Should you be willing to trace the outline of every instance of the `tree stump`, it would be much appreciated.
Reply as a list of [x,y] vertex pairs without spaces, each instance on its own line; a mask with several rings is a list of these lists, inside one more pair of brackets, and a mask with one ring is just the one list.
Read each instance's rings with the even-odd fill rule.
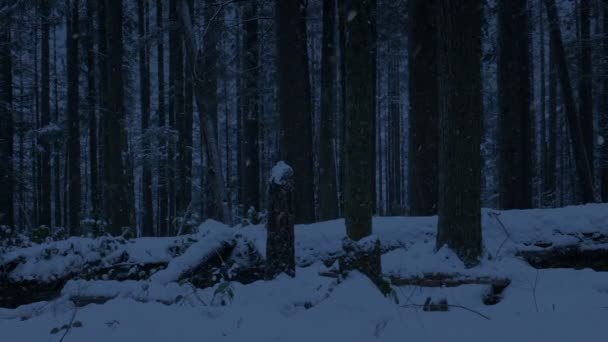
[[269,187],[269,201],[266,226],[267,230],[266,261],[266,266],[265,279],[272,279],[281,273],[285,273],[291,276],[295,276],[295,258],[294,235],[294,178],[293,169],[285,163],[280,161],[273,167]]
[[342,245],[345,253],[340,259],[339,265],[341,273],[349,272],[353,270],[357,270],[366,276],[380,288],[382,288],[384,282],[382,278],[380,244],[379,240],[375,237],[368,237],[358,241],[354,241],[348,238],[343,238]]

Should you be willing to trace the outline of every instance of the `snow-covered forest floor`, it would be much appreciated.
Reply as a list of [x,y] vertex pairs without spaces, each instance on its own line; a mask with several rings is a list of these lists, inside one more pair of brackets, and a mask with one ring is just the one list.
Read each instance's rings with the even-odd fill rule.
[[[385,297],[370,280],[356,272],[335,278],[336,263],[330,264],[340,253],[345,230],[343,220],[296,226],[296,257],[298,266],[295,279],[283,276],[271,281],[258,280],[246,285],[230,280],[230,272],[249,262],[244,251],[246,245],[263,259],[265,248],[265,230],[263,226],[229,227],[210,221],[200,226],[196,234],[169,238],[144,238],[121,241],[105,238],[92,239],[76,238],[7,251],[0,258],[3,268],[0,273],[4,282],[46,281],[84,272],[93,265],[100,267],[121,261],[124,265],[159,264],[158,268],[131,268],[130,272],[140,276],[120,282],[111,274],[68,281],[55,299],[0,310],[0,331],[5,341],[181,341],[438,341],[595,341],[604,335],[608,314],[608,273],[585,268],[533,268],[518,255],[523,252],[544,251],[565,246],[576,246],[583,251],[608,249],[608,203],[564,208],[517,211],[482,211],[485,256],[478,267],[467,269],[449,249],[434,250],[436,217],[376,217],[373,222],[374,232],[383,246],[382,269],[387,279],[413,279],[430,274],[453,274],[465,279],[510,279],[497,305],[485,305],[483,299],[491,287],[485,283],[447,287],[393,286]],[[225,278],[207,288],[196,288],[184,278],[211,248],[224,240],[235,238],[238,242],[231,252],[231,269],[221,271]],[[71,298],[103,298],[103,303],[75,306]],[[447,300],[447,311],[426,311],[429,297],[432,304]]]

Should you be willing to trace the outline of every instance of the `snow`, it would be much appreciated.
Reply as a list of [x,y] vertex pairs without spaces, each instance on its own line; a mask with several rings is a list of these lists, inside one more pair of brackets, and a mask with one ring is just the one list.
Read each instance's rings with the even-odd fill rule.
[[[199,232],[190,236],[156,239],[136,239],[131,242],[115,243],[114,253],[128,252],[134,260],[164,260],[169,262],[167,269],[158,272],[148,281],[93,281],[75,280],[67,283],[60,298],[52,302],[36,303],[13,309],[0,309],[0,329],[7,340],[38,341],[59,341],[64,332],[49,334],[53,328],[60,328],[72,319],[82,323],[82,327],[74,327],[67,333],[65,341],[261,341],[406,341],[601,341],[608,312],[608,274],[587,269],[535,269],[513,255],[515,250],[541,250],[534,242],[561,245],[576,243],[592,248],[607,242],[593,241],[592,231],[608,235],[608,203],[555,209],[502,211],[485,209],[482,213],[485,255],[478,267],[467,269],[451,250],[444,248],[434,252],[436,217],[374,217],[374,233],[383,246],[382,268],[385,275],[411,276],[427,272],[438,272],[507,277],[512,281],[505,291],[501,302],[492,306],[483,305],[482,296],[489,286],[473,285],[447,288],[393,287],[398,303],[392,298],[383,296],[367,278],[354,271],[344,280],[321,277],[318,273],[329,270],[320,261],[340,254],[345,233],[343,219],[296,227],[296,253],[298,266],[295,279],[283,275],[272,281],[258,281],[251,284],[225,283],[206,289],[195,289],[188,285],[173,282],[178,274],[192,265],[213,242],[232,237],[252,243],[263,256],[265,249],[265,230],[263,226],[227,227],[218,222],[208,221],[199,228]],[[64,251],[72,247],[82,252],[82,260],[100,258],[91,254],[92,246],[101,242],[90,239],[70,239],[60,243],[48,244],[10,252],[3,257],[8,261],[21,257],[29,259],[17,272],[21,276],[60,273],[61,267],[83,262],[57,256],[45,261],[43,250],[54,247]],[[66,299],[71,296],[101,296],[115,298],[104,304],[76,308]],[[448,312],[426,312],[420,307],[429,296],[434,302],[445,298],[450,306]],[[194,240],[185,251],[172,256],[166,249],[189,239]]]
[[279,185],[283,185],[287,182],[289,178],[293,176],[293,169],[287,164],[283,161],[280,161],[272,168],[271,173],[270,182]]

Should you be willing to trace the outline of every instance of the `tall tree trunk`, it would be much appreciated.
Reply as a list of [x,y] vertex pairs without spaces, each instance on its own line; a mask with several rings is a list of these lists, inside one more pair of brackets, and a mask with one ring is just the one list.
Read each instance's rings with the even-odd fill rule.
[[142,171],[142,197],[143,203],[142,207],[143,211],[142,232],[142,236],[154,236],[154,217],[152,193],[152,175],[150,167],[151,161],[149,157],[151,150],[147,131],[149,127],[150,117],[150,82],[149,59],[149,50],[148,45],[145,41],[148,30],[147,13],[148,15],[148,4],[147,0],[138,0],[138,32],[141,40],[141,44],[139,50],[139,65],[141,108],[141,126],[143,138],[143,144],[142,148],[144,156]]
[[[63,191],[60,185],[61,181],[61,142],[55,141],[53,145],[53,164],[54,178],[53,183],[54,221],[55,227],[63,227],[62,212],[62,208],[61,195]],[[53,120],[55,125],[59,126],[59,102],[58,89],[57,52],[57,40],[56,27],[53,25],[53,57],[54,79],[54,116]]]
[[580,29],[580,74],[578,91],[580,108],[580,117],[583,139],[583,145],[585,149],[587,157],[587,166],[591,173],[592,199],[593,201],[594,165],[594,126],[592,88],[593,84],[592,53],[592,43],[590,33],[590,24],[591,4],[591,0],[579,0]]
[[549,79],[548,90],[548,129],[547,160],[547,164],[545,188],[547,189],[548,195],[548,200],[552,207],[558,205],[557,198],[557,188],[556,184],[557,174],[557,159],[558,155],[557,150],[558,127],[557,106],[557,85],[555,65],[553,54],[553,49],[550,45],[548,68]]
[[100,214],[99,202],[98,171],[98,154],[97,125],[96,96],[96,66],[94,45],[95,23],[95,0],[87,0],[86,6],[87,20],[87,35],[86,39],[87,51],[87,98],[89,113],[89,124],[88,128],[89,138],[89,158],[91,201],[91,212],[94,218]]
[[[374,164],[375,142],[374,136],[375,124],[375,57],[373,53],[368,53],[370,45],[375,42],[375,25],[374,20],[375,2],[370,2],[363,0],[353,0],[346,3],[345,14],[347,15],[345,25],[346,38],[345,45],[346,124],[345,129],[345,218],[347,237],[351,240],[358,241],[370,235],[372,231],[373,200],[375,196],[373,190],[375,162]],[[375,246],[368,246],[372,248],[357,256],[355,267],[376,281],[380,273],[379,251]],[[347,242],[344,247],[349,249],[351,244]]]
[[533,132],[530,127],[531,117],[531,95],[529,39],[527,0],[498,0],[498,98],[499,108],[497,138],[498,156],[497,160],[498,182],[498,204],[501,209],[524,209],[532,207],[532,180],[533,148],[531,144]]
[[439,132],[437,91],[437,31],[436,22],[437,0],[409,0],[409,9],[408,65],[409,71],[409,136],[408,187],[408,200],[409,214],[415,216],[433,215],[437,213],[438,171],[438,148]]
[[241,164],[243,168],[242,173],[242,184],[243,216],[247,218],[250,210],[256,212],[260,210],[260,179],[259,170],[260,166],[259,159],[259,91],[258,87],[259,69],[259,47],[258,24],[257,18],[258,14],[257,3],[251,1],[243,3],[243,20],[244,24],[243,53],[243,75],[242,88],[243,96],[242,105],[243,111],[242,158]]
[[[39,1],[41,21],[41,84],[40,107],[40,127],[47,127],[50,123],[50,51],[49,47],[50,31],[50,27],[49,23],[50,17],[50,6],[48,1]],[[51,148],[49,136],[42,138],[41,145],[42,149],[40,157],[40,212],[38,224],[51,227]]]
[[[169,231],[168,212],[168,191],[167,187],[168,177],[168,163],[166,154],[168,148],[167,141],[164,137],[166,133],[165,131],[159,140],[161,155],[159,162],[158,193],[158,235],[163,236],[167,236]],[[163,8],[162,6],[163,0],[156,0],[156,23],[159,34],[157,49],[158,87],[158,127],[166,127],[167,123],[165,111],[165,95],[164,48]]]
[[476,264],[482,252],[481,217],[481,162],[480,149],[482,126],[481,47],[481,31],[483,10],[481,0],[465,1],[445,0],[440,2],[438,26],[439,47],[438,51],[439,61],[439,116],[440,124],[439,147],[439,178],[438,219],[437,248],[447,245],[454,250],[467,265]]
[[336,57],[335,38],[335,19],[336,15],[335,10],[336,5],[335,0],[323,0],[323,25],[321,75],[321,85],[322,89],[321,96],[320,150],[319,161],[320,166],[319,181],[319,216],[321,220],[330,220],[338,217],[338,203],[336,177],[336,161],[334,157],[337,146],[335,136],[335,128],[336,108],[335,104],[336,94],[334,83],[337,75],[336,70],[337,61]]
[[389,129],[388,133],[389,137],[389,159],[388,166],[390,170],[390,178],[388,183],[389,201],[388,203],[390,215],[403,215],[403,206],[401,200],[402,195],[401,144],[401,122],[400,101],[399,86],[400,88],[399,71],[399,58],[397,54],[396,48],[393,48],[393,53],[390,58],[389,64],[388,85],[388,96],[389,100],[388,117]]
[[79,108],[79,60],[78,56],[79,28],[79,0],[70,0],[68,9],[72,13],[68,15],[67,32],[66,38],[67,54],[68,92],[67,96],[68,128],[68,186],[69,208],[69,234],[72,236],[80,235],[81,193],[80,168],[80,131]]
[[576,170],[583,197],[583,203],[594,202],[593,189],[593,173],[589,163],[590,157],[587,152],[580,116],[577,115],[567,62],[561,34],[560,23],[555,0],[545,0],[545,4],[550,30],[550,39],[558,76],[561,87],[561,92],[564,103],[564,108],[567,116],[568,126],[572,142],[574,153],[574,157],[576,164]]
[[202,57],[202,52],[197,49],[194,36],[192,22],[189,9],[186,0],[179,0],[179,15],[181,23],[188,70],[192,76],[194,81],[194,91],[195,99],[201,120],[202,132],[205,143],[207,158],[210,165],[209,182],[217,195],[214,199],[216,207],[219,208],[221,214],[219,219],[224,222],[230,223],[230,214],[226,205],[227,201],[227,190],[225,181],[223,175],[223,170],[219,150],[216,131],[217,127],[207,115],[207,103],[205,103],[204,84],[198,75],[202,74],[204,65]]
[[127,148],[122,137],[122,123],[125,119],[122,63],[123,57],[123,35],[122,31],[123,17],[122,0],[105,0],[106,18],[107,69],[107,84],[112,86],[107,88],[107,102],[108,106],[106,116],[104,134],[104,158],[106,175],[105,180],[105,186],[107,194],[107,201],[112,201],[107,205],[110,231],[113,235],[120,235],[124,227],[129,227],[131,223],[131,216],[130,209],[132,205],[129,201],[131,188],[125,173],[125,167],[122,156],[127,154]]
[[546,71],[545,54],[545,31],[542,4],[542,0],[539,0],[539,36],[540,81],[540,142],[541,188],[540,207],[546,207],[550,201],[550,190],[547,186],[549,168],[548,161],[547,117],[546,104]]
[[608,94],[608,6],[602,6],[603,24],[603,47],[602,52],[604,60],[604,64],[602,82],[602,90],[603,94],[601,104],[599,126],[600,129],[599,134],[603,140],[600,151],[601,179],[601,197],[603,202],[608,202],[608,96],[605,95]]
[[293,167],[295,184],[295,196],[299,199],[295,203],[295,223],[309,223],[315,221],[313,160],[312,149],[313,145],[312,136],[312,117],[306,33],[305,11],[302,0],[282,0],[275,2],[275,13],[277,42],[278,74],[280,125],[280,157],[288,164]]
[[[10,13],[6,12],[0,15],[1,23],[0,28],[0,131],[0,158],[3,162],[0,165],[0,187],[4,193],[0,198],[0,226],[14,227],[15,222],[14,217],[14,192],[13,152],[13,141],[14,127],[12,101],[13,97],[12,93],[13,85],[12,76],[11,37],[11,24]],[[3,0],[0,4],[8,7],[9,1]]]

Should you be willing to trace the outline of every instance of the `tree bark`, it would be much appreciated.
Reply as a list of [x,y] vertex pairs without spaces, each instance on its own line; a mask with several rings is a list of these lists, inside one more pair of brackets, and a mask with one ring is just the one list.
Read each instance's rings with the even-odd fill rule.
[[266,279],[272,279],[281,273],[285,273],[291,276],[295,276],[295,250],[294,217],[295,195],[294,190],[294,172],[292,168],[283,162],[279,162],[274,166],[269,186],[269,198],[268,217],[266,226],[267,230],[266,257]]
[[335,30],[336,4],[334,0],[323,0],[323,26],[321,72],[321,85],[322,89],[321,96],[320,150],[319,161],[319,218],[322,220],[330,220],[338,217],[338,203],[336,177],[336,167],[335,152],[338,147],[335,137],[335,118],[336,108],[335,104],[336,94],[334,83],[337,75],[336,68],[337,62],[335,44],[336,40],[334,36]]
[[258,87],[259,69],[259,58],[258,13],[257,4],[253,2],[244,2],[243,7],[244,37],[243,56],[242,107],[243,111],[242,158],[241,164],[243,168],[242,173],[242,191],[243,217],[248,218],[250,209],[256,214],[260,209],[260,193],[259,188],[260,184],[259,140],[259,91]]
[[599,125],[600,130],[599,135],[603,138],[603,143],[600,147],[600,161],[601,169],[600,173],[601,185],[601,196],[603,202],[608,202],[608,96],[605,95],[608,94],[608,6],[603,6],[602,14],[603,16],[603,47],[602,52],[604,59],[604,75],[602,78],[602,89],[604,96],[602,95]]
[[[50,17],[50,6],[48,1],[39,1],[41,21],[41,82],[40,105],[40,127],[47,127],[50,123],[50,51],[49,47],[50,31],[50,27],[49,23]],[[51,146],[49,137],[46,136],[41,139],[40,166],[40,211],[38,224],[51,228]]]
[[[158,236],[167,236],[169,231],[168,212],[168,192],[167,188],[168,172],[167,173],[168,162],[166,156],[168,146],[163,134],[159,140],[161,155],[159,159],[158,194]],[[156,0],[156,21],[157,29],[160,33],[157,45],[158,89],[158,126],[165,128],[167,124],[165,109],[165,87],[164,56],[164,37],[162,0]]]
[[[14,184],[13,161],[13,144],[14,124],[12,103],[13,97],[12,93],[13,89],[12,73],[11,40],[11,26],[10,13],[0,14],[3,23],[0,26],[0,127],[0,158],[3,162],[0,165],[0,187],[4,193],[0,198],[0,226],[14,227]],[[4,0],[0,3],[6,6],[10,2]]]
[[399,58],[397,54],[397,49],[393,47],[389,63],[388,86],[388,119],[389,153],[388,166],[389,170],[388,189],[389,200],[387,204],[388,206],[388,213],[395,216],[404,214],[404,210],[401,199],[402,195],[402,180],[401,157],[401,124],[400,95]]
[[278,74],[280,125],[280,155],[282,159],[294,168],[295,193],[299,200],[295,202],[295,217],[296,223],[309,223],[315,221],[314,189],[312,124],[310,87],[306,33],[305,10],[302,6],[303,2],[299,0],[282,0],[275,2],[275,12],[277,43]]
[[105,0],[106,20],[107,73],[107,102],[108,106],[105,120],[104,139],[105,185],[107,195],[106,202],[108,213],[110,234],[120,235],[124,227],[129,227],[131,223],[131,216],[130,209],[132,205],[129,201],[131,188],[125,173],[126,168],[124,164],[122,155],[128,153],[122,135],[122,123],[125,119],[124,106],[123,72],[122,68],[123,54],[123,36],[122,29],[123,19],[122,0]]
[[587,157],[587,166],[591,173],[592,201],[594,196],[593,194],[594,176],[593,172],[594,168],[594,128],[593,105],[593,79],[592,56],[592,43],[590,33],[590,25],[591,5],[590,0],[579,0],[579,7],[580,31],[580,74],[578,91],[580,110],[580,121],[581,123],[583,144]]
[[221,214],[219,219],[224,222],[230,223],[230,214],[225,203],[227,203],[227,191],[223,174],[223,170],[217,140],[216,130],[217,128],[206,114],[207,104],[205,103],[204,82],[196,75],[201,75],[204,68],[201,52],[197,50],[192,29],[192,23],[187,2],[184,0],[180,0],[179,5],[179,13],[184,41],[187,65],[188,69],[194,80],[194,93],[203,132],[206,150],[206,155],[210,164],[209,181],[215,192],[218,196],[214,198],[215,204]]
[[440,2],[438,26],[439,47],[438,51],[439,59],[439,116],[440,124],[439,147],[439,181],[438,216],[437,250],[446,245],[454,250],[467,265],[475,265],[482,252],[481,219],[481,164],[480,147],[482,127],[481,64],[481,32],[483,7],[480,0],[463,2],[450,0]]
[[409,214],[415,216],[435,215],[437,211],[438,171],[438,148],[439,132],[437,90],[437,20],[436,16],[437,6],[437,0],[409,0],[409,9],[408,65],[409,73],[409,150],[408,173],[408,198]]
[[143,211],[142,232],[142,236],[154,236],[154,219],[152,192],[152,175],[150,167],[151,160],[148,157],[151,152],[147,131],[149,127],[150,115],[150,82],[149,59],[149,51],[147,43],[145,41],[148,30],[147,16],[148,10],[148,4],[146,0],[138,0],[138,32],[140,37],[139,58],[140,91],[141,105],[141,126],[143,139],[142,142],[143,159],[142,172],[142,207]]
[[556,5],[554,0],[545,0],[545,4],[550,30],[550,38],[554,60],[561,88],[561,92],[564,103],[564,107],[567,117],[569,131],[571,136],[577,175],[582,193],[582,200],[586,203],[594,201],[593,188],[593,174],[589,164],[590,159],[587,152],[580,115],[577,115],[566,57],[562,39],[559,18]]
[[497,138],[498,156],[497,160],[498,186],[498,204],[501,209],[526,209],[532,207],[533,149],[533,131],[529,125],[532,119],[531,106],[531,88],[530,71],[531,65],[529,48],[530,44],[529,37],[527,0],[498,0],[498,98],[499,108]]
[[87,0],[86,6],[87,20],[87,35],[86,39],[87,59],[87,100],[89,108],[89,124],[88,128],[89,138],[89,158],[91,205],[91,212],[95,218],[100,214],[99,209],[98,167],[98,155],[97,124],[96,95],[96,66],[94,46],[95,22],[95,4],[94,0]]
[[79,108],[79,59],[78,55],[79,33],[79,0],[71,0],[69,9],[70,13],[68,16],[66,42],[67,50],[67,64],[68,82],[67,101],[68,123],[68,175],[69,219],[69,235],[72,236],[80,235],[81,193],[80,166],[80,131]]

